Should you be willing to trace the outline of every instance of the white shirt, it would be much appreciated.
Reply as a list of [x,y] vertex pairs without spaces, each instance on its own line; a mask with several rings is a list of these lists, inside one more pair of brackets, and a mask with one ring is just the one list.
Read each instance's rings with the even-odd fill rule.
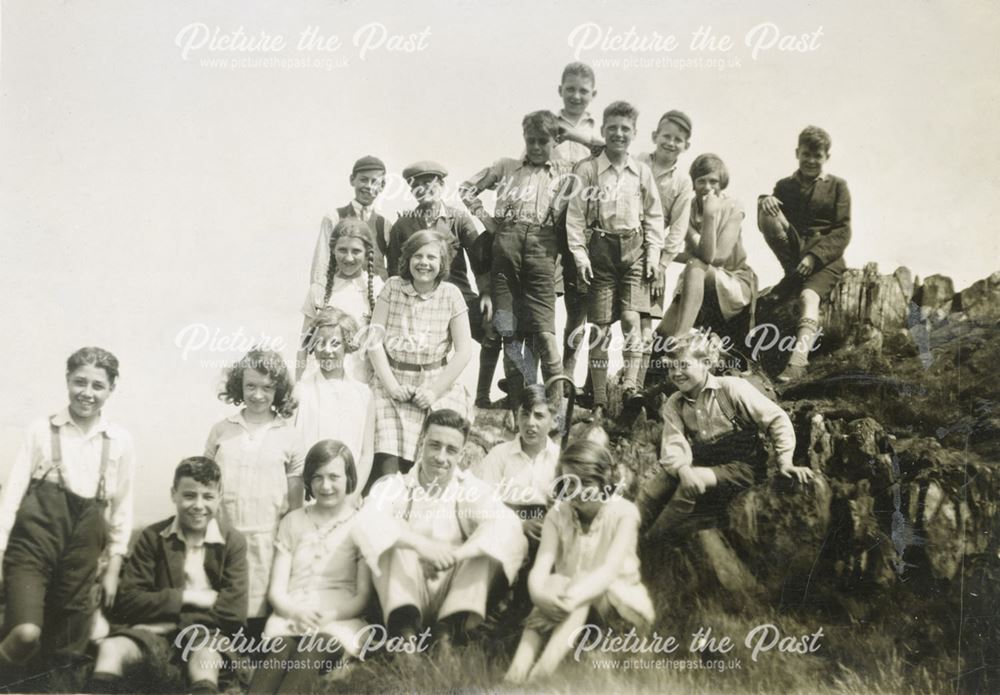
[[[102,414],[94,427],[86,434],[72,419],[67,408],[63,408],[55,417],[55,423],[59,428],[63,478],[68,489],[81,497],[92,498],[96,496],[99,482],[104,433],[108,436],[110,445],[108,462],[105,474],[105,487],[108,504],[106,515],[109,526],[109,552],[113,555],[125,555],[133,525],[133,503],[132,496],[135,461],[132,438],[124,429],[107,421]],[[52,459],[50,417],[43,417],[33,422],[27,429],[8,478],[0,495],[0,550],[4,550],[18,510],[31,478],[50,468]],[[55,482],[59,480],[58,473],[53,469],[48,472],[46,479]]]
[[520,436],[512,440],[500,443],[493,447],[483,459],[472,467],[472,473],[479,478],[496,486],[501,497],[505,503],[512,505],[547,504],[552,484],[556,477],[560,452],[560,446],[546,437],[546,446],[534,457],[528,455],[523,449]]

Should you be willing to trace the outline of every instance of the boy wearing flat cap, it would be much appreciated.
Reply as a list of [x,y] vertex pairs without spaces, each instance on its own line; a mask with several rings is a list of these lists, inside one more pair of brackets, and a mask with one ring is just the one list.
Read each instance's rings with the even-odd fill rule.
[[369,155],[359,159],[354,163],[349,181],[354,190],[354,198],[347,204],[337,209],[334,215],[324,217],[314,253],[310,275],[312,287],[311,292],[318,287],[321,298],[326,285],[330,253],[329,239],[334,227],[341,219],[349,217],[359,218],[368,224],[376,242],[374,250],[374,270],[383,281],[387,276],[386,256],[388,249],[388,239],[386,219],[373,209],[374,202],[385,186],[386,167],[380,158]]
[[[489,269],[485,262],[482,249],[475,243],[479,235],[471,216],[462,210],[446,205],[442,200],[444,180],[448,173],[444,166],[436,162],[425,160],[413,164],[403,169],[403,176],[417,201],[417,206],[414,210],[402,213],[390,230],[387,261],[389,276],[400,275],[399,264],[403,245],[414,233],[427,229],[435,229],[449,241],[453,255],[448,281],[460,289],[467,304],[472,337],[480,343],[479,372],[475,399],[477,407],[488,407],[490,403],[490,389],[500,354],[500,340],[492,325],[492,301],[490,296]],[[463,250],[467,253],[477,285],[471,283]]]

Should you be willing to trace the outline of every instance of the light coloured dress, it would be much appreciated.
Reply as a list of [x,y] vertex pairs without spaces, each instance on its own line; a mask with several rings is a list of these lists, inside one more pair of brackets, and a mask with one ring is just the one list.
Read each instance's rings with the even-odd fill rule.
[[307,453],[311,446],[320,440],[329,439],[339,440],[348,446],[354,458],[357,474],[357,492],[363,489],[371,471],[374,449],[374,400],[369,385],[350,379],[326,379],[318,369],[314,374],[305,376],[295,387],[295,397],[299,404],[295,414],[295,428],[301,438],[302,450]]
[[[348,517],[317,525],[305,507],[289,513],[282,519],[276,539],[276,546],[291,556],[291,567],[287,590],[291,600],[299,607],[324,611],[334,610],[355,596],[358,565],[363,559],[351,536],[351,526],[357,517],[354,511]],[[357,636],[366,623],[359,617],[335,620],[323,625],[317,632],[333,636],[341,643],[348,654],[357,657],[360,651]],[[274,613],[269,617],[262,635],[267,638],[304,635],[308,632],[291,620]]]
[[261,429],[249,428],[241,411],[214,425],[208,437],[204,454],[218,463],[222,474],[222,488],[221,519],[244,535],[247,541],[248,579],[248,618],[263,617],[267,610],[266,596],[273,557],[273,549],[281,517],[289,510],[288,479],[302,476],[303,458],[299,434],[288,420],[278,417]]
[[[731,252],[721,265],[715,268],[715,289],[721,311],[724,319],[728,320],[737,314],[750,304],[758,286],[756,273],[747,263],[747,256],[742,246],[741,232]],[[734,199],[721,194],[721,210],[716,230],[721,231],[733,218],[744,219],[745,215],[742,204]],[[696,248],[692,241],[692,234],[700,235],[703,222],[703,215],[696,201],[691,203],[689,234],[685,242],[685,249],[688,254],[693,254]],[[682,294],[683,284],[683,274],[678,282],[675,295]]]
[[[397,276],[389,278],[379,298],[389,304],[383,344],[393,372],[400,385],[416,388],[433,383],[443,369],[443,365],[453,348],[449,325],[451,320],[466,313],[468,309],[459,288],[448,282],[441,282],[431,293],[419,294],[411,282]],[[421,408],[411,401],[403,402],[394,400],[378,379],[373,379],[376,410],[375,451],[400,457],[411,461],[415,460],[418,439],[424,418],[429,411]],[[471,400],[465,387],[456,380],[449,392],[432,405],[431,411],[449,407],[469,419],[472,413]],[[392,366],[393,362],[424,366],[423,370],[403,369]]]
[[[638,529],[640,515],[636,505],[615,494],[602,505],[585,533],[572,506],[565,502],[556,503],[546,516],[545,524],[554,526],[558,536],[558,546],[552,575],[547,578],[546,585],[551,590],[564,590],[571,582],[594,570],[602,564],[610,551],[620,523],[630,522]],[[592,606],[601,617],[607,620],[616,613],[627,622],[641,629],[647,629],[654,621],[654,608],[646,587],[641,583],[640,566],[636,548],[637,536],[631,539],[617,577],[605,593],[595,600]],[[547,633],[558,625],[536,607],[526,620],[525,627]]]

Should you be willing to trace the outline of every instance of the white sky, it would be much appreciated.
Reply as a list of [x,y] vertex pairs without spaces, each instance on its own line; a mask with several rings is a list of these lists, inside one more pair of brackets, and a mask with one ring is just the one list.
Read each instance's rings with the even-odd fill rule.
[[[852,266],[877,260],[884,273],[905,264],[919,275],[949,274],[961,288],[997,269],[996,192],[1000,162],[997,67],[1000,6],[992,2],[894,1],[881,3],[605,2],[196,2],[4,0],[0,52],[0,280],[8,337],[0,349],[6,376],[0,413],[0,477],[5,477],[25,423],[64,406],[63,363],[70,351],[84,344],[103,345],[120,356],[123,376],[107,412],[133,433],[143,468],[136,517],[144,523],[170,512],[166,489],[176,461],[201,449],[210,426],[230,411],[213,397],[219,369],[201,363],[236,359],[239,351],[181,353],[174,340],[185,325],[204,324],[211,333],[296,338],[310,257],[321,217],[350,198],[349,167],[358,156],[377,153],[395,173],[414,160],[433,157],[448,166],[454,184],[496,158],[520,152],[520,118],[531,109],[560,107],[556,91],[562,67],[575,57],[568,38],[577,26],[593,23],[605,36],[675,34],[680,47],[670,53],[581,50],[598,73],[594,115],[615,98],[633,101],[641,111],[635,152],[646,150],[659,113],[678,107],[692,116],[695,130],[685,166],[699,152],[716,151],[731,168],[730,194],[748,204],[793,170],[796,133],[809,122],[825,127],[835,140],[828,170],[848,179],[853,198],[854,238],[846,256]],[[191,49],[185,58],[175,40],[184,28],[199,23],[220,34],[283,35],[287,47],[274,53]],[[768,21],[790,36],[822,31],[812,52],[762,50],[754,61],[743,37],[754,27]],[[352,36],[367,25],[412,39],[423,51],[389,52],[384,44],[361,57]],[[744,243],[764,285],[776,280],[778,268],[750,221],[744,227]],[[267,59],[332,61],[327,67],[213,67],[202,60]],[[607,60],[721,59],[727,68],[626,67]],[[728,52],[691,51],[687,41],[702,25],[733,39]],[[312,26],[322,36],[338,35],[342,47],[332,52],[297,50],[298,35]],[[391,216],[412,204],[408,196],[385,197],[378,205]]]

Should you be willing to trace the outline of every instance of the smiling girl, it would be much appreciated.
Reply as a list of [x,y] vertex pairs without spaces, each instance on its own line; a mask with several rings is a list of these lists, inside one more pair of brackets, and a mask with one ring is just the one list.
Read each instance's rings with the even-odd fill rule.
[[[303,471],[306,499],[315,499],[315,503],[289,513],[281,522],[277,537],[269,594],[274,611],[263,632],[265,638],[282,637],[283,652],[271,655],[255,673],[250,688],[251,693],[290,693],[311,692],[324,662],[334,660],[331,638],[340,644],[346,657],[356,657],[359,652],[356,636],[365,625],[360,617],[369,599],[371,588],[371,574],[349,532],[356,510],[348,499],[356,489],[358,480],[352,454],[343,442],[327,439],[316,443],[307,454]],[[265,666],[286,660],[297,664],[291,668]],[[313,638],[300,640],[306,634]]]
[[[339,221],[330,233],[330,254],[324,285],[313,284],[302,309],[304,316],[301,347],[297,357],[296,376],[300,378],[306,367],[309,352],[306,340],[310,324],[324,307],[336,307],[352,318],[358,324],[355,333],[347,337],[349,341],[354,342],[358,330],[363,329],[369,324],[375,304],[375,298],[384,286],[374,269],[375,249],[372,232],[367,223],[357,218],[348,217]],[[348,376],[367,383],[371,377],[362,355],[349,357]]]
[[275,540],[280,519],[289,509],[301,508],[303,496],[302,468],[303,462],[300,439],[290,420],[296,408],[287,366],[277,352],[254,349],[228,370],[220,399],[243,408],[211,428],[204,454],[218,463],[222,472],[222,491],[221,518],[245,536],[247,541],[249,578],[248,597],[248,624],[251,633],[261,628],[267,607],[266,596]]
[[673,300],[658,329],[662,335],[675,337],[687,333],[694,325],[707,294],[715,296],[723,319],[728,320],[750,305],[757,288],[757,276],[748,264],[741,240],[741,225],[745,215],[742,204],[723,193],[730,181],[725,163],[715,154],[702,154],[695,159],[689,172],[694,186],[694,199],[691,205],[690,220],[685,243],[685,251],[677,255],[677,259],[686,263]]
[[12,666],[24,664],[38,653],[43,657],[39,666],[52,674],[79,659],[86,650],[94,608],[91,591],[98,571],[98,561],[106,547],[111,556],[101,583],[104,606],[112,605],[117,591],[119,572],[132,529],[132,496],[134,465],[133,441],[127,432],[104,417],[103,406],[115,388],[120,368],[116,357],[102,348],[86,347],[74,352],[67,361],[68,406],[50,417],[38,419],[28,429],[0,498],[0,547],[5,595],[5,621],[0,649],[0,666],[6,683],[15,682],[6,678]]
[[364,495],[379,477],[399,471],[405,473],[412,467],[424,418],[430,409],[450,408],[468,418],[471,409],[467,390],[456,381],[472,357],[473,343],[466,314],[468,309],[459,288],[444,280],[450,273],[451,249],[447,240],[435,230],[424,230],[415,233],[403,244],[401,255],[401,275],[389,279],[378,299],[372,321],[368,350],[377,378],[373,385],[376,407],[375,458]]

